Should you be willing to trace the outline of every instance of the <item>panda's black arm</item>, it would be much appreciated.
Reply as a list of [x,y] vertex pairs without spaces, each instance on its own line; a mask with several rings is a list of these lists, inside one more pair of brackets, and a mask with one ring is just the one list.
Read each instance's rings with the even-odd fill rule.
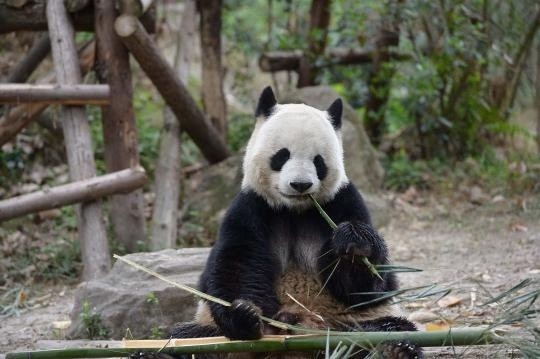
[[319,261],[321,279],[331,294],[339,300],[349,305],[365,302],[373,299],[375,295],[365,295],[352,293],[382,292],[397,289],[397,282],[393,273],[380,273],[382,280],[373,275],[359,257],[354,257],[344,252],[351,243],[361,247],[369,253],[367,257],[372,264],[388,264],[388,252],[387,247],[383,239],[372,226],[368,210],[361,196],[353,184],[349,183],[346,187],[342,188],[331,202],[327,203],[324,208],[338,226],[334,232],[334,236],[326,242],[321,251],[322,256]]
[[[231,206],[221,226],[219,238],[211,252],[206,269],[201,278],[200,284],[201,290],[211,295],[230,302],[240,299],[250,301],[262,310],[263,315],[271,317],[278,311],[279,303],[273,285],[278,272],[276,263],[271,255],[266,238],[266,226],[262,218],[264,208],[261,208],[261,203],[249,193],[240,193]],[[215,323],[227,334],[242,337],[247,333],[241,333],[238,327],[231,318],[231,308],[216,304],[211,302],[210,307]]]

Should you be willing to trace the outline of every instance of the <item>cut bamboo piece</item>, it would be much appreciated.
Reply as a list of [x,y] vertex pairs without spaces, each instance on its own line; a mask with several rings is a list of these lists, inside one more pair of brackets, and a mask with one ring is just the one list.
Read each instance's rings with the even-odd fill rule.
[[359,348],[372,348],[381,342],[409,340],[419,346],[425,347],[494,344],[502,343],[502,338],[483,327],[476,328],[454,328],[447,330],[428,332],[330,332],[325,335],[301,335],[265,336],[262,340],[246,341],[230,341],[222,337],[191,339],[179,339],[155,341],[136,340],[133,344],[124,341],[125,348],[102,348],[92,349],[88,348],[9,353],[6,355],[6,359],[37,359],[60,358],[89,358],[126,357],[134,353],[146,352],[151,354],[157,352],[173,355],[199,353],[265,352],[304,351],[324,350],[328,346],[331,350],[339,345],[354,345]]
[[0,84],[0,103],[40,103],[53,104],[76,105],[104,105],[109,103],[109,87],[106,85],[76,85],[30,84],[19,84],[11,83],[9,84]]
[[123,193],[127,193],[143,186],[147,180],[146,173],[142,167],[128,169],[93,178],[83,180],[31,193],[0,201],[0,221],[6,220],[31,213],[77,203],[90,201],[114,194]]

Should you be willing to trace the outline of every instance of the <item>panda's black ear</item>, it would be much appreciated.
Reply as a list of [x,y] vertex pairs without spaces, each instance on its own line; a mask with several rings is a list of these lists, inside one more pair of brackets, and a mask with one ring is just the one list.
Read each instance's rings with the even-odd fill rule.
[[259,99],[255,113],[256,117],[262,116],[266,117],[270,116],[274,107],[277,103],[275,96],[271,87],[267,86],[262,92]]
[[342,119],[343,105],[342,101],[339,97],[331,104],[327,110],[328,115],[329,113],[330,120],[333,126],[336,130],[340,130],[342,123]]

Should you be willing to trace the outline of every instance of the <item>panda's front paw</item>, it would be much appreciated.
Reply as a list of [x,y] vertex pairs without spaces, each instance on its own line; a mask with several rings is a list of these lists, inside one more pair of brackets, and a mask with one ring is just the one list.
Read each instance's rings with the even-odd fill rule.
[[388,359],[420,359],[424,358],[423,352],[421,348],[415,345],[408,341],[404,341],[396,342],[390,341],[392,342],[385,342],[381,343],[377,346],[376,350],[378,357]]
[[338,225],[333,234],[333,241],[335,250],[338,255],[348,257],[360,256],[371,257],[373,253],[373,245],[366,237],[362,228],[359,228],[350,222],[343,222]]
[[222,328],[224,335],[233,340],[253,340],[261,338],[263,326],[260,316],[262,312],[259,307],[249,301],[238,299],[233,301],[228,309],[228,319],[223,323]]

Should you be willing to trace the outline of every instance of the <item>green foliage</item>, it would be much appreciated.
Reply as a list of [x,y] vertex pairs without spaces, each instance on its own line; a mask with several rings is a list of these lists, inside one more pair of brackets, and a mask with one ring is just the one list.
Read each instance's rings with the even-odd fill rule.
[[87,334],[88,338],[93,340],[98,339],[105,339],[109,336],[109,331],[103,324],[101,318],[99,314],[94,312],[94,309],[91,308],[89,302],[85,300],[82,304],[82,310],[80,315]]
[[428,170],[428,167],[424,161],[411,161],[405,153],[401,152],[389,161],[386,166],[386,171],[384,183],[387,188],[399,191],[403,191],[412,186],[419,188],[426,188],[428,184],[427,185],[425,174]]
[[230,114],[228,126],[227,141],[230,148],[234,151],[239,151],[242,147],[246,145],[248,141],[254,126],[255,120],[254,116],[251,114],[240,113]]

